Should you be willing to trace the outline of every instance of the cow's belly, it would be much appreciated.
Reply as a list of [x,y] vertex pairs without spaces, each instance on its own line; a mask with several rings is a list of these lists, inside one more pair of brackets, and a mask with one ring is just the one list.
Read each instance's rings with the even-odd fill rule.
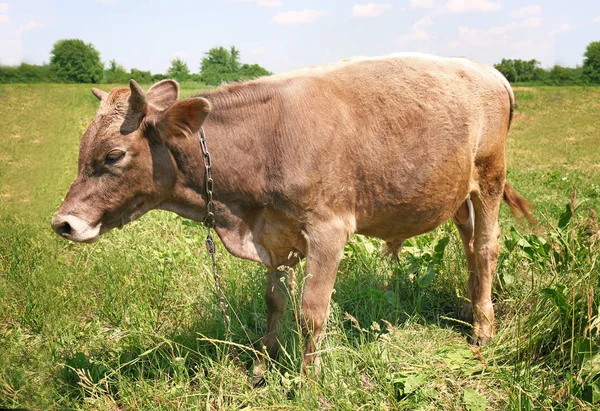
[[356,233],[374,237],[377,237],[389,242],[400,239],[407,239],[431,231],[445,222],[450,219],[458,208],[455,201],[442,204],[435,204],[440,208],[426,208],[410,205],[409,204],[384,210],[373,218],[366,222],[359,222]]
[[400,180],[397,184],[379,188],[375,186],[362,200],[358,199],[355,210],[357,233],[377,237],[389,241],[405,239],[431,231],[451,218],[467,197],[471,189],[471,169],[470,164],[466,163],[460,169],[448,170],[442,173],[435,173],[427,180],[409,179]]

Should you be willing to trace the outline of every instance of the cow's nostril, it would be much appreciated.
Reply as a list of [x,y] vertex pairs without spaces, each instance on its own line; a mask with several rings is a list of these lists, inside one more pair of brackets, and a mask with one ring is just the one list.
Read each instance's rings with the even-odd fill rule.
[[72,230],[71,226],[70,225],[68,222],[65,222],[61,224],[56,228],[57,233],[62,236],[67,236],[71,234]]

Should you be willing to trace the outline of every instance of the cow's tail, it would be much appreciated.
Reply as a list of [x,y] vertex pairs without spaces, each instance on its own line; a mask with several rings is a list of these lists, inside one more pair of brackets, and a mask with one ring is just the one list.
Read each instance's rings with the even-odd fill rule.
[[532,215],[530,211],[530,207],[528,202],[511,186],[507,183],[505,183],[504,190],[503,198],[504,200],[510,208],[513,215],[517,216],[521,215],[521,216],[525,217],[530,224],[535,224],[535,220]]
[[[511,211],[514,216],[524,216],[530,224],[534,224],[535,220],[530,211],[530,206],[526,199],[521,196],[514,188],[505,182],[503,198],[506,203],[510,207]],[[515,104],[515,97],[511,86],[507,79],[499,71],[498,74],[501,78],[508,95],[510,107],[509,116],[508,129],[510,129],[514,114]]]

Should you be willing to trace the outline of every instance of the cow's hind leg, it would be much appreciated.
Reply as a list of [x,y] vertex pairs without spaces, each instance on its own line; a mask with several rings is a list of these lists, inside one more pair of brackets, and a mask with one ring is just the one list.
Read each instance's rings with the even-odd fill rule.
[[[474,223],[475,221],[473,205],[471,199],[467,198],[461,205],[454,215],[453,220],[458,230],[465,251],[469,273],[467,292],[469,299],[472,298],[473,292],[472,290],[475,279],[476,263],[474,247]],[[460,315],[463,320],[469,322],[473,320],[471,301],[464,302]]]
[[498,217],[499,207],[503,197],[505,175],[503,164],[495,168],[488,164],[480,171],[479,189],[471,194],[475,216],[474,235],[473,243],[474,247],[476,269],[471,282],[471,295],[473,318],[473,343],[486,344],[494,335],[494,311],[492,303],[492,282],[495,274],[499,253],[498,239],[500,235],[500,229],[498,223]]

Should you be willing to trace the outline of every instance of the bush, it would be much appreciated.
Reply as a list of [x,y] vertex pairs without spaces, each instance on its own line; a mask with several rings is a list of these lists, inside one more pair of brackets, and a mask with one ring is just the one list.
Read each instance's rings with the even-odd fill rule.
[[228,50],[223,47],[218,47],[210,49],[202,60],[200,78],[203,83],[211,85],[217,85],[223,82],[237,81],[243,79],[250,79],[265,75],[270,75],[271,73],[262,67],[256,64],[251,65],[245,64],[241,64],[239,56],[239,50],[233,46]]
[[102,80],[104,67],[100,59],[100,54],[91,43],[86,43],[79,39],[65,39],[60,40],[55,43],[51,52],[50,66],[58,78],[66,82],[81,83],[97,83]]
[[46,83],[59,82],[59,80],[49,65],[42,65],[40,66],[23,63],[18,66],[0,66],[0,83]]
[[568,85],[582,85],[587,83],[583,75],[583,70],[581,67],[571,68],[555,65],[549,72],[547,77],[545,83],[553,85],[561,86]]
[[169,78],[167,75],[163,74],[155,74],[153,75],[152,76],[152,81],[153,83],[158,82],[165,79]]
[[119,64],[113,59],[109,64],[109,68],[104,72],[104,76],[103,83],[127,83],[130,77],[126,70],[123,66]]
[[145,84],[149,84],[153,82],[153,77],[150,71],[143,71],[132,67],[129,77],[139,83]]

